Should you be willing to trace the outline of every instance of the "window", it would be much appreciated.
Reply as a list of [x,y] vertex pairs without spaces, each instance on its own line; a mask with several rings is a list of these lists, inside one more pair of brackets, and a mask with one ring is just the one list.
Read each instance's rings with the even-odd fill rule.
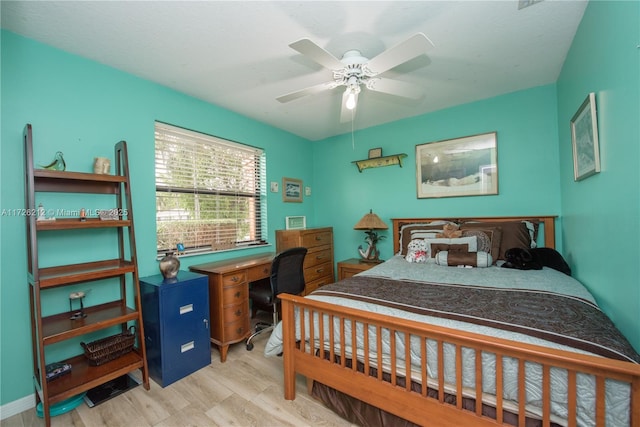
[[223,139],[156,122],[155,131],[155,158],[157,247],[158,253],[175,251],[178,244],[182,244],[186,253],[214,252],[242,247],[266,244],[266,188],[265,156],[263,150]]

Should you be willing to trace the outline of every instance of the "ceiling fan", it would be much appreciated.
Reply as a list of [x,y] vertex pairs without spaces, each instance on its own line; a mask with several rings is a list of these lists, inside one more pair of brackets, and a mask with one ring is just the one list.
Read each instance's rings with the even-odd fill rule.
[[381,74],[420,55],[424,54],[435,45],[422,33],[418,33],[413,36],[370,59],[363,57],[359,50],[348,50],[339,60],[330,53],[309,39],[304,38],[288,45],[293,49],[304,55],[333,72],[333,80],[289,93],[278,97],[277,100],[282,103],[293,101],[302,97],[315,94],[341,86],[346,86],[342,99],[341,122],[347,122],[353,119],[353,112],[357,105],[358,96],[363,86],[370,90],[412,99],[420,99],[423,94],[420,88],[408,83],[388,78],[380,77]]

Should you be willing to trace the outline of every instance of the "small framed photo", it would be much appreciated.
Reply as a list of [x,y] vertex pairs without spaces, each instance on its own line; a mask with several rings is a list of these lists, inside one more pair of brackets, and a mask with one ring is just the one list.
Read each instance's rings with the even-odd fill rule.
[[368,154],[368,158],[370,159],[382,157],[382,148],[373,148],[369,150]]
[[306,227],[306,217],[304,216],[287,216],[286,218],[285,216],[286,224],[286,228],[287,230],[292,229],[305,229]]
[[600,163],[595,93],[590,93],[584,101],[570,122],[574,164],[574,180],[578,181],[600,172]]
[[282,188],[283,188],[282,195],[284,202],[302,202],[302,197],[303,185],[302,181],[298,179],[288,178],[283,177]]

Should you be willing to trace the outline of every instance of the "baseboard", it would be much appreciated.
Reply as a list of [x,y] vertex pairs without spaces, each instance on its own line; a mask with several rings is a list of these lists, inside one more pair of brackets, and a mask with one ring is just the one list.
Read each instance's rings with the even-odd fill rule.
[[7,403],[7,404],[0,406],[0,420],[3,420],[35,407],[35,393],[24,397],[15,401]]

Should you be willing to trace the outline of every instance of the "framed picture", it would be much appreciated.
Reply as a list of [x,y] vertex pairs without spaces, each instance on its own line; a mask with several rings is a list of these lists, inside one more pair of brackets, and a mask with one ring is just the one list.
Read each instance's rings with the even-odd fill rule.
[[297,179],[289,178],[283,178],[283,182],[282,185],[283,189],[282,196],[284,202],[302,202],[302,181]]
[[372,148],[374,149],[370,149],[368,153],[368,158],[370,159],[382,157],[382,148]]
[[482,134],[447,140],[428,143],[416,146],[416,166],[417,198],[432,198],[485,195],[498,195],[497,136],[496,132]]
[[571,131],[574,165],[574,180],[578,181],[600,172],[599,148],[597,122],[595,93],[590,93],[587,97],[571,120]]
[[287,216],[286,218],[285,216],[286,224],[286,228],[287,230],[292,229],[305,229],[306,227],[306,217],[304,216]]

